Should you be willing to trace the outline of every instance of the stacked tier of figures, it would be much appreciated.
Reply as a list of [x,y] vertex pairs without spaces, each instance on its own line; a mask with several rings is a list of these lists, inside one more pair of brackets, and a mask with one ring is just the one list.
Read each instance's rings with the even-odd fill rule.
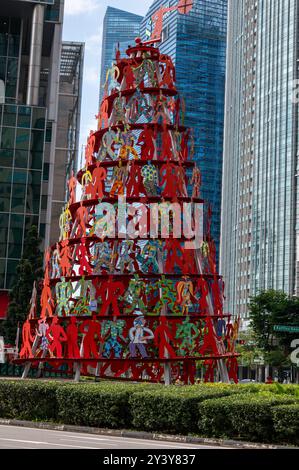
[[37,319],[36,288],[33,293],[28,318],[23,327],[23,342],[18,362],[25,364],[24,377],[31,366],[54,371],[63,370],[69,375],[92,374],[101,377],[131,380],[146,380],[170,383],[180,380],[192,384],[200,371],[206,381],[237,381],[237,356],[235,349],[240,321],[223,312],[224,284],[216,269],[216,248],[211,236],[211,210],[200,195],[201,173],[193,161],[193,134],[184,124],[185,103],[176,90],[175,68],[170,57],[160,53],[159,49],[136,40],[136,45],[127,49],[127,57],[123,58],[116,51],[116,59],[107,75],[103,98],[98,116],[98,131],[90,132],[85,151],[85,165],[76,176],[72,174],[68,183],[68,199],[60,218],[60,238],[56,245],[48,248],[45,254],[44,277],[40,300],[40,313]]

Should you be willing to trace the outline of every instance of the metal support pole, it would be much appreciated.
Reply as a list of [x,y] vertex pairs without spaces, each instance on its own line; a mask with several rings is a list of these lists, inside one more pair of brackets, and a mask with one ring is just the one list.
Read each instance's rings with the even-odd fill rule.
[[40,73],[41,68],[42,50],[43,36],[44,14],[44,5],[38,4],[34,6],[32,21],[32,26],[30,48],[29,68],[28,73],[27,101],[27,105],[31,105],[35,106],[38,105],[39,97]]

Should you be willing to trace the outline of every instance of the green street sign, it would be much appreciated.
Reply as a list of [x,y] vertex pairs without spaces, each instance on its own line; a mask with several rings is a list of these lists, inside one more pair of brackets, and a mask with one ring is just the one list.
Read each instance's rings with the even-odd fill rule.
[[295,326],[281,325],[274,325],[274,331],[286,332],[293,333],[299,333],[299,326]]

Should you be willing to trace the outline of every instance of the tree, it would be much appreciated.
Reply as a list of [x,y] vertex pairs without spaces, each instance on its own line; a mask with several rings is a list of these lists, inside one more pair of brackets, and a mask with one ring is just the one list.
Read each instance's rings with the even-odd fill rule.
[[263,292],[251,299],[249,307],[249,316],[251,321],[251,325],[257,342],[257,345],[269,359],[269,362],[279,363],[279,358],[283,362],[292,350],[290,346],[291,342],[299,334],[293,333],[274,331],[274,325],[281,324],[291,326],[299,325],[299,298],[296,297],[290,298],[282,291],[269,290]]
[[9,296],[10,303],[9,304],[6,321],[5,319],[0,326],[0,335],[3,335],[7,343],[14,344],[17,330],[18,323],[22,324],[25,320],[28,314],[34,281],[38,284],[42,277],[43,272],[42,268],[43,262],[43,256],[39,247],[41,242],[41,240],[38,235],[38,230],[36,226],[32,226],[29,230],[25,239],[22,259],[20,261],[16,271],[17,276],[16,277],[15,282]]

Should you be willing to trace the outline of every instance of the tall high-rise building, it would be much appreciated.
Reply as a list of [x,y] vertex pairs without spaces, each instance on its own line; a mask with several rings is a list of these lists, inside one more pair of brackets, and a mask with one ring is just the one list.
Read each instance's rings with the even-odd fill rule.
[[[162,35],[162,41],[159,47],[161,51],[171,56],[176,68],[176,82],[178,89],[185,101],[186,107],[185,124],[194,129],[194,157],[201,171],[202,177],[202,183],[201,187],[202,197],[210,203],[212,211],[212,217],[211,232],[216,244],[218,258],[220,231],[221,187],[223,140],[226,39],[227,7],[227,0],[193,0],[192,10],[186,15],[179,14],[177,11],[166,13],[164,17]],[[152,16],[159,8],[177,5],[177,0],[154,0],[142,23],[142,40],[148,40],[153,29]]]
[[298,2],[294,0],[275,1],[261,0],[229,0],[227,70],[226,94],[222,208],[221,270],[226,282],[227,307],[232,313],[246,317],[249,297],[267,289],[283,290],[290,295],[299,295],[298,277],[299,273],[299,206],[297,177],[298,173],[298,105],[292,100],[294,81],[298,76],[298,12]]
[[100,102],[103,94],[103,89],[106,79],[107,70],[111,67],[112,62],[115,57],[115,51],[118,44],[120,45],[120,50],[122,53],[127,49],[128,45],[133,44],[136,37],[138,37],[140,33],[140,25],[143,17],[135,14],[112,7],[107,7],[103,24],[102,49],[100,83]]
[[0,2],[0,311],[3,312],[8,290],[12,287],[16,274],[16,267],[22,255],[24,238],[31,225],[36,225],[45,243],[49,243],[50,234],[56,140],[62,27],[64,0],[6,0]]
[[73,171],[75,175],[78,169],[79,145],[79,134],[80,128],[81,106],[83,72],[84,50],[84,43],[70,42],[63,42],[61,54],[59,88],[57,128],[55,158],[53,177],[53,187],[51,217],[50,246],[59,239],[59,219],[62,209],[66,202],[67,193],[66,188],[67,181]]

